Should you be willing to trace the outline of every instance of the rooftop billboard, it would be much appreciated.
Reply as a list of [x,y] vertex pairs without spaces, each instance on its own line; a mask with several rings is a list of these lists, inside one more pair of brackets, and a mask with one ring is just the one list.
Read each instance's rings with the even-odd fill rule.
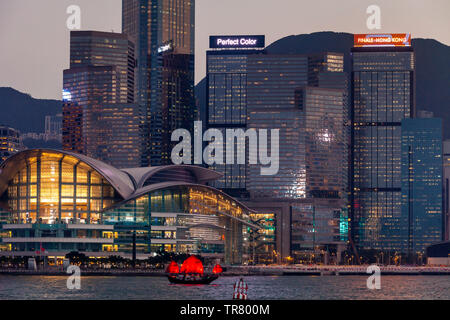
[[215,49],[232,49],[253,48],[265,48],[265,35],[245,35],[243,36],[210,36],[210,48]]
[[407,47],[411,46],[411,34],[407,33],[400,34],[354,34],[354,47],[374,47],[378,46],[397,47]]

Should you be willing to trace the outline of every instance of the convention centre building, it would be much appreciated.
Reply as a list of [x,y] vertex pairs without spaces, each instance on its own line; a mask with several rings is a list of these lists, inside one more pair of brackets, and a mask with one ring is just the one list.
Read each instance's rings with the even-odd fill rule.
[[175,165],[143,168],[117,169],[103,162],[73,152],[45,149],[34,149],[20,152],[6,159],[0,166],[0,256],[35,256],[64,257],[68,252],[77,251],[93,257],[122,256],[130,258],[144,259],[160,251],[200,254],[221,259],[224,263],[235,264],[245,263],[251,255],[253,234],[259,232],[260,226],[249,217],[256,213],[234,198],[206,184],[219,178],[221,174],[199,166]]

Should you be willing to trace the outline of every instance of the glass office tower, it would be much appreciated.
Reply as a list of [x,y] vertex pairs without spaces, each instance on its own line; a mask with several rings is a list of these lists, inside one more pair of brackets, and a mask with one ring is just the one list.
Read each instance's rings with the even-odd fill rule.
[[86,67],[97,66],[110,66],[114,68],[115,80],[117,83],[111,92],[114,96],[117,103],[134,103],[134,67],[135,63],[134,56],[134,44],[130,41],[126,35],[118,33],[112,33],[93,31],[72,31],[70,41],[70,70]]
[[[137,105],[133,105],[134,97],[134,44],[123,34],[88,31],[73,31],[71,35],[70,60],[70,69],[64,71],[63,98],[63,149],[80,153],[106,162],[120,168],[127,167],[134,167],[140,163],[142,143],[141,137],[136,135],[137,130],[142,136],[140,111]],[[123,105],[134,110],[123,112]],[[125,151],[127,155],[117,155],[118,150]],[[110,110],[117,110],[112,117]],[[126,133],[126,135],[119,138],[118,134]],[[110,133],[115,128],[114,135]]]
[[280,160],[278,174],[274,177],[260,175],[260,165],[247,165],[247,187],[251,197],[259,198],[268,197],[273,198],[296,199],[310,197],[339,198],[344,196],[347,184],[346,168],[347,140],[345,125],[347,114],[347,97],[345,91],[347,84],[346,76],[343,70],[343,54],[324,53],[316,55],[248,55],[247,127],[258,129],[279,129],[280,140],[279,147]]
[[402,222],[400,232],[402,236],[402,252],[406,252],[412,255],[425,252],[425,248],[432,244],[443,240],[444,232],[444,218],[442,210],[442,177],[443,173],[442,152],[442,120],[437,118],[426,118],[422,119],[403,119],[402,124],[402,142],[401,146],[402,156],[401,176],[402,180]]
[[[214,186],[234,195],[245,199],[250,207],[266,212],[274,213],[277,227],[275,253],[271,258],[279,261],[295,253],[296,258],[305,250],[313,254],[318,247],[329,248],[342,245],[339,234],[339,217],[333,215],[335,208],[345,207],[341,197],[345,195],[347,176],[345,168],[347,146],[344,127],[348,112],[346,99],[347,77],[343,70],[344,59],[342,54],[324,53],[313,55],[288,55],[268,54],[264,50],[223,48],[214,49],[207,52],[207,127],[221,129],[268,129],[270,134],[270,129],[279,129],[279,172],[273,176],[262,176],[258,165],[222,165],[214,165],[215,169],[225,175],[215,182]],[[319,200],[321,207],[326,208],[323,220],[333,226],[326,230],[313,226],[312,215],[308,214],[303,223],[307,226],[300,230],[294,222],[297,217],[297,207],[304,203],[314,203]],[[323,233],[329,237],[318,237],[314,244],[308,240],[298,247],[302,237],[309,239],[307,233]],[[295,230],[299,242],[292,241],[293,230]],[[244,147],[248,151],[248,142]]]
[[[249,55],[260,54],[265,52],[262,50],[240,50],[211,50],[207,52],[207,108],[206,112],[207,128],[214,128],[222,130],[224,137],[226,128],[241,129],[246,131],[247,127],[247,61]],[[245,164],[238,164],[235,159],[235,164],[215,164],[211,166],[214,170],[223,174],[223,176],[214,182],[214,186],[221,189],[234,196],[245,196],[246,192],[246,168]]]
[[378,46],[376,47],[356,47],[352,49],[352,126],[351,197],[352,237],[358,248],[363,249],[393,250],[401,248],[402,234],[398,231],[402,224],[401,203],[401,120],[412,117],[414,113],[414,74],[415,66],[413,49],[408,46],[397,47],[389,46]]
[[316,87],[304,87],[296,91],[297,106],[303,114],[304,118],[302,125],[302,131],[304,132],[306,169],[306,193],[307,197],[316,198],[338,198],[342,199],[346,198],[347,182],[347,146],[346,139],[347,137],[344,125],[346,90]]
[[138,106],[134,104],[105,104],[95,110],[91,110],[85,120],[86,154],[93,158],[101,160],[108,164],[113,165],[118,168],[123,168],[138,167],[141,161],[140,157],[141,119],[139,112]]
[[304,115],[300,108],[295,104],[295,91],[300,87],[306,86],[308,81],[308,57],[303,55],[252,55],[248,57],[247,124],[247,128],[264,129],[279,129],[280,142],[279,147],[279,170],[276,176],[264,176],[260,174],[260,165],[247,165],[247,188],[251,198],[262,198],[266,197],[273,198],[296,199],[306,197],[306,168],[305,135],[303,129]]
[[173,130],[178,128],[191,129],[192,123],[196,116],[194,93],[195,0],[122,0],[122,29],[136,45],[136,57],[137,61],[136,78],[136,102],[140,107],[145,118],[144,122],[142,166],[171,164],[170,156],[171,146],[170,137]]

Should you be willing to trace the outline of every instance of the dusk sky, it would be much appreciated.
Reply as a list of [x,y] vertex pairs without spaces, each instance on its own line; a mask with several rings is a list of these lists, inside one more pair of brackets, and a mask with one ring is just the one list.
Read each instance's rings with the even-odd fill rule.
[[[208,48],[208,36],[216,34],[265,34],[267,45],[285,36],[323,31],[358,33],[367,33],[390,32],[395,33],[410,32],[414,38],[433,38],[450,46],[450,20],[448,16],[450,9],[450,0],[343,0],[337,1],[325,0],[306,1],[300,0],[196,0],[196,83],[205,76],[205,52]],[[69,67],[69,31],[66,27],[67,14],[65,9],[70,5],[79,5],[81,9],[81,29],[121,32],[121,0],[0,0],[0,41],[1,45],[0,64],[0,87],[9,86],[38,98],[61,99],[62,83],[62,71]],[[381,30],[368,30],[366,26],[367,15],[366,8],[373,4],[381,7]]]

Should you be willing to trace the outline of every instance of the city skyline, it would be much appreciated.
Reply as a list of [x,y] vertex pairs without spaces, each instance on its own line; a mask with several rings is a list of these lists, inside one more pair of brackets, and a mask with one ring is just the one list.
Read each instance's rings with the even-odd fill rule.
[[279,318],[279,311],[298,312],[298,302],[277,306],[279,300],[322,300],[440,300],[450,300],[450,20],[450,0],[346,0],[342,1],[278,0],[0,0],[0,39],[3,46],[0,62],[0,300],[158,300],[154,308],[172,319],[189,316],[216,318]]
[[[398,1],[394,4],[384,0],[376,1],[349,1],[345,3],[308,3],[307,10],[301,10],[306,3],[285,0],[291,10],[277,10],[288,18],[280,20],[271,1],[258,1],[258,23],[249,24],[247,18],[255,16],[255,1],[249,0],[244,4],[234,0],[225,4],[218,1],[196,1],[196,84],[205,76],[206,67],[204,62],[208,43],[208,36],[215,34],[266,34],[267,45],[288,35],[325,31],[357,33],[372,32],[411,32],[414,38],[432,38],[450,46],[450,37],[447,32],[449,22],[445,15],[450,4],[444,0],[427,3],[420,1]],[[0,86],[9,86],[38,98],[61,99],[62,81],[61,70],[69,67],[69,31],[65,25],[69,15],[65,13],[67,6],[75,4],[82,8],[82,30],[92,30],[121,32],[121,0],[102,0],[90,2],[84,0],[72,1],[65,0],[56,2],[51,0],[41,1],[39,3],[23,0],[19,2],[1,2],[0,7],[0,14],[2,25],[0,36],[4,41],[5,46],[9,48],[0,60],[0,69],[5,71],[0,74]],[[365,11],[370,4],[377,4],[381,7],[382,19],[382,26],[380,30],[368,30],[366,26],[367,15]],[[434,22],[432,26],[425,23],[425,16]],[[320,12],[322,19],[317,19],[315,12]],[[233,24],[229,22],[229,17],[234,15]],[[22,19],[10,19],[20,14]],[[53,51],[60,45],[56,55]],[[353,19],[344,19],[347,15]],[[33,50],[26,49],[33,46]]]

